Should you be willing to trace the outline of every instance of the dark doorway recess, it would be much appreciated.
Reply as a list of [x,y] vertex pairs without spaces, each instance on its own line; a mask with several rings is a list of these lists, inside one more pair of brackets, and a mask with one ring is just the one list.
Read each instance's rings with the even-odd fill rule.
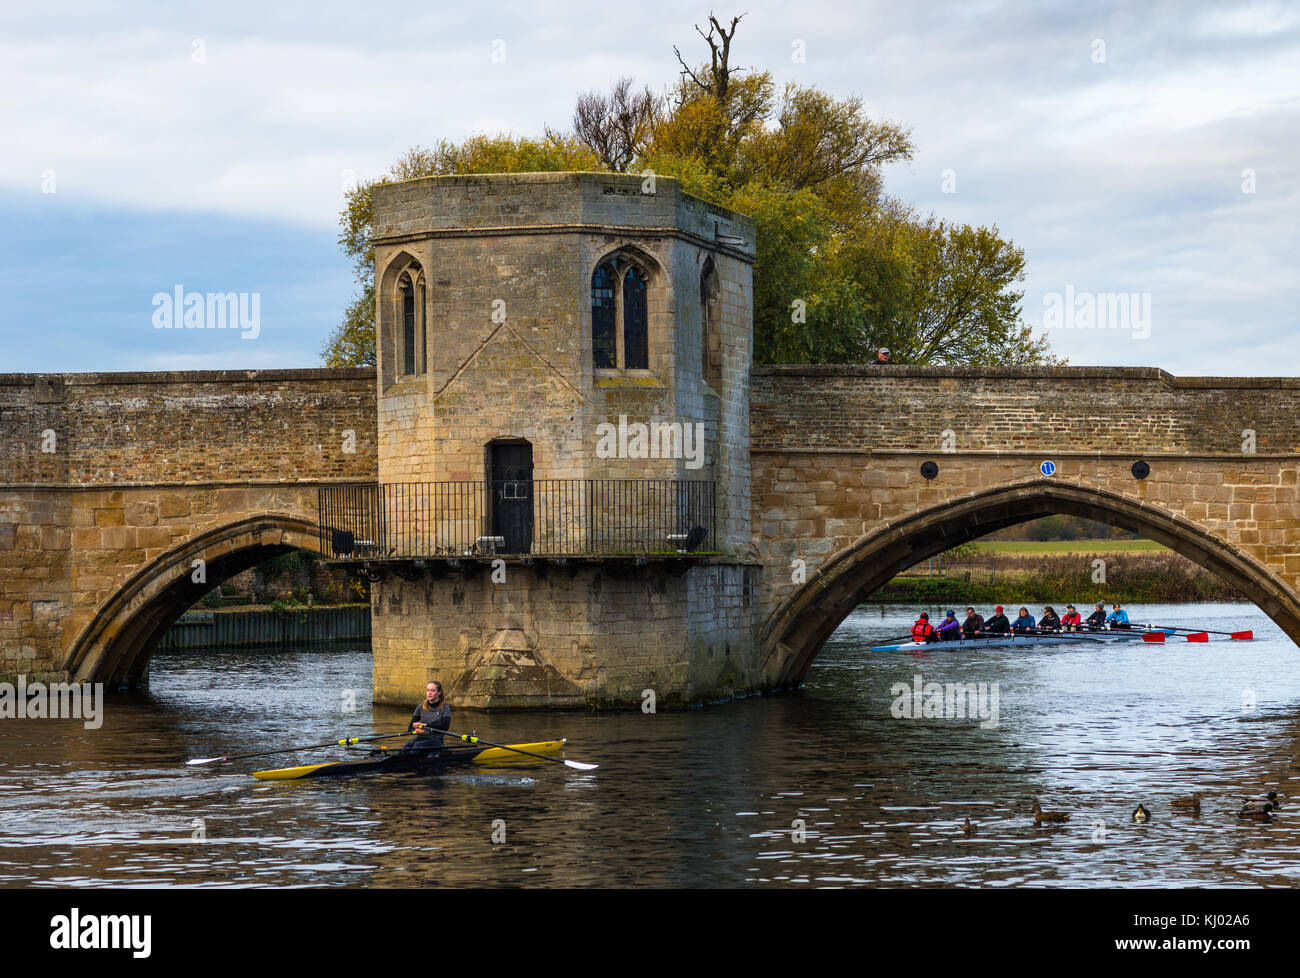
[[531,443],[523,440],[491,442],[488,447],[488,481],[492,499],[491,512],[491,535],[504,537],[503,553],[530,553],[533,534],[533,449]]

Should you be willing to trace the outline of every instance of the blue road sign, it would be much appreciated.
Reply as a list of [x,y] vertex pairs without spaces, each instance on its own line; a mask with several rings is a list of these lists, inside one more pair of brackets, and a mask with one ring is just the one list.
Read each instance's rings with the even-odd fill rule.
[[1050,460],[1044,460],[1040,466],[1040,472],[1045,476],[1052,476],[1056,470],[1056,464]]

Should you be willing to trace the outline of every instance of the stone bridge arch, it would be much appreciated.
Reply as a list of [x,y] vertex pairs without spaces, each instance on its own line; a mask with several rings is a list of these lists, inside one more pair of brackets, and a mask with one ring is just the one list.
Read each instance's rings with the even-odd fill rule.
[[1288,585],[1257,559],[1187,519],[1150,502],[1108,489],[1036,479],[961,495],[879,526],[829,558],[805,584],[785,598],[768,616],[759,633],[763,680],[767,688],[784,688],[800,683],[824,642],[860,602],[902,570],[967,541],[1031,519],[1056,514],[1079,516],[1135,531],[1166,546],[1229,581],[1280,626],[1292,640],[1300,644],[1300,601]]
[[[103,682],[109,690],[136,685],[144,673],[155,649],[177,619],[215,585],[263,561],[296,549],[320,552],[320,528],[315,521],[290,513],[267,513],[239,519],[199,532],[138,568],[96,611],[74,641],[64,667],[75,682]],[[196,559],[204,562],[207,582],[199,585],[192,580]]]

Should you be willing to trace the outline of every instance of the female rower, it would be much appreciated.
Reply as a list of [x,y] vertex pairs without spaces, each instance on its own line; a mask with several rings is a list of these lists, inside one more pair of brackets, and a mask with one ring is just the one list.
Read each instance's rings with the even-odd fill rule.
[[441,683],[434,679],[426,685],[426,700],[415,708],[408,731],[417,734],[416,740],[407,743],[407,747],[429,748],[442,746],[443,734],[434,731],[445,731],[449,729],[451,718],[451,707],[445,700]]
[[1113,612],[1106,620],[1112,629],[1130,629],[1130,624],[1127,612],[1121,608],[1120,603],[1116,602],[1113,606]]
[[940,641],[958,641],[961,637],[961,624],[957,621],[954,610],[949,610],[946,614],[945,618],[938,627],[937,632]]
[[1036,630],[1036,623],[1034,618],[1029,613],[1027,608],[1021,606],[1019,616],[1013,624],[1012,628],[1014,632],[1023,634],[1032,632]]
[[1047,606],[1044,610],[1043,616],[1039,620],[1038,626],[1040,630],[1060,630],[1062,622],[1051,606]]
[[1066,614],[1061,619],[1061,623],[1063,630],[1070,631],[1080,631],[1082,622],[1081,616],[1072,604],[1067,606]]
[[1105,627],[1106,615],[1103,603],[1099,602],[1095,606],[1096,610],[1090,615],[1085,624],[1089,630],[1099,630]]

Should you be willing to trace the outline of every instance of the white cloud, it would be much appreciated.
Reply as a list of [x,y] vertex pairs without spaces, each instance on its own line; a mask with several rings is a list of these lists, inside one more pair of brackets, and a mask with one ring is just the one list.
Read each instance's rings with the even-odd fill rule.
[[[860,94],[873,113],[913,127],[917,159],[887,172],[887,189],[953,220],[996,225],[1028,252],[1027,318],[1039,318],[1041,293],[1063,287],[1152,291],[1170,328],[1115,353],[1182,373],[1217,363],[1219,373],[1296,368],[1276,331],[1294,328],[1300,291],[1289,263],[1300,242],[1300,83],[1300,9],[1273,3],[1217,4],[1159,0],[1136,7],[1116,0],[1054,6],[1024,1],[842,4],[818,0],[806,5],[751,4],[737,36],[736,61],[841,95]],[[55,170],[60,195],[141,210],[213,213],[302,225],[331,234],[342,204],[343,171],[376,177],[409,146],[481,132],[540,133],[543,124],[566,125],[577,91],[605,87],[622,73],[661,89],[677,78],[674,43],[694,62],[708,53],[692,27],[705,13],[695,2],[623,7],[584,1],[574,4],[507,3],[481,8],[369,10],[343,4],[315,3],[308,14],[275,5],[236,3],[195,13],[160,2],[136,7],[135,23],[90,4],[65,6],[58,18],[21,6],[0,14],[1,189],[36,197],[44,170]],[[1061,347],[1078,362],[1110,362],[1111,351],[1070,336]],[[1205,354],[1229,334],[1245,345],[1228,361]],[[957,170],[958,194],[940,194],[939,173]],[[261,363],[257,355],[237,348],[228,365]],[[1241,194],[1244,169],[1256,171],[1257,193]],[[506,64],[491,63],[492,41],[506,41]],[[806,64],[789,59],[794,38],[806,42]],[[1096,39],[1107,42],[1104,64],[1091,60]],[[205,42],[205,63],[192,62],[194,39]]]

